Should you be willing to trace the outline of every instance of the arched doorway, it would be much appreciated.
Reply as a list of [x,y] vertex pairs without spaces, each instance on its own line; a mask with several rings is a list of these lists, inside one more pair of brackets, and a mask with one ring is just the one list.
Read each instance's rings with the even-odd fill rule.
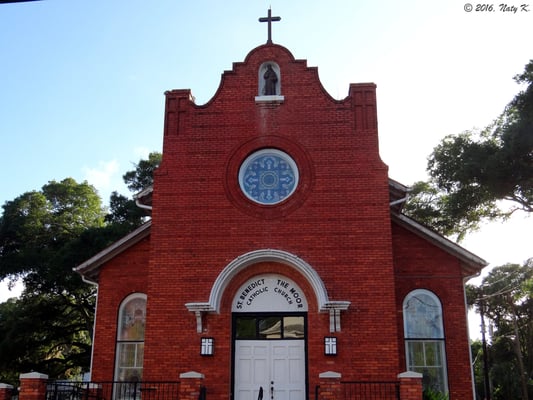
[[258,399],[283,400],[305,400],[307,391],[307,368],[306,364],[307,334],[307,319],[308,303],[303,291],[292,279],[280,274],[265,273],[253,276],[243,283],[237,291],[232,302],[233,375],[232,382],[233,400],[254,400]]

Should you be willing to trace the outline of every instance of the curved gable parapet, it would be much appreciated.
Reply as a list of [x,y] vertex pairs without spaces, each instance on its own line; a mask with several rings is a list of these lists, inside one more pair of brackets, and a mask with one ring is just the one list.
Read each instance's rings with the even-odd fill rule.
[[201,108],[208,108],[220,102],[225,105],[230,101],[239,102],[248,102],[253,106],[255,97],[262,94],[260,88],[261,84],[257,80],[258,73],[263,65],[269,62],[276,64],[280,78],[279,86],[281,87],[281,92],[276,94],[295,100],[307,101],[311,99],[317,100],[321,97],[329,103],[340,104],[345,103],[349,105],[350,95],[340,100],[335,99],[325,88],[320,81],[317,67],[308,67],[306,60],[295,59],[292,53],[285,47],[274,44],[266,44],[257,47],[250,51],[242,62],[234,62],[231,70],[227,70],[222,73],[220,83],[214,95],[204,104],[195,106]]
[[[308,66],[306,60],[295,59],[292,53],[282,45],[266,44],[257,47],[250,51],[242,62],[234,62],[231,70],[227,70],[222,73],[219,85],[213,97],[202,105],[197,105],[190,90],[174,90],[167,92],[167,132],[180,130],[179,126],[185,126],[187,118],[183,118],[178,122],[178,114],[188,111],[193,113],[196,111],[218,113],[238,110],[243,120],[252,121],[257,118],[258,109],[263,105],[270,106],[282,104],[285,115],[302,115],[302,118],[308,118],[308,113],[323,114],[329,112],[334,113],[339,117],[339,111],[346,114],[339,119],[354,119],[353,128],[357,131],[377,132],[376,84],[370,83],[351,83],[348,88],[348,95],[343,99],[337,100],[327,91],[320,80],[318,68]],[[271,63],[277,75],[276,91],[273,96],[264,92],[264,68]]]
[[278,57],[287,59],[289,61],[302,61],[300,60],[296,60],[292,53],[285,47],[277,44],[265,44],[256,47],[249,52],[242,63],[243,64],[247,64],[253,61],[253,59],[259,57],[259,58],[263,57],[265,53],[270,53]]

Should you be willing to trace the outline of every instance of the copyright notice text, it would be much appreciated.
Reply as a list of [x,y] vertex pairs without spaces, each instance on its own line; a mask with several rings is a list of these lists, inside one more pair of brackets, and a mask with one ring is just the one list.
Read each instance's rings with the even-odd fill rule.
[[504,3],[494,4],[486,3],[482,4],[472,3],[465,3],[464,7],[464,11],[469,12],[498,12],[503,13],[514,14],[526,12],[530,12],[530,5],[525,3],[519,4],[514,4]]

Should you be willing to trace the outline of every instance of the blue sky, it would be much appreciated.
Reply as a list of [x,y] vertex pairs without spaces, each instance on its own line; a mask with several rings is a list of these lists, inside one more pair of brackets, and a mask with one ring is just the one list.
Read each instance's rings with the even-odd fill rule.
[[[8,201],[27,191],[38,190],[49,181],[69,177],[94,184],[106,203],[112,190],[129,195],[120,177],[150,151],[161,151],[165,90],[190,88],[198,104],[206,103],[217,90],[221,73],[244,59],[250,50],[266,41],[267,26],[257,20],[266,15],[269,5],[283,20],[273,24],[273,41],[288,48],[297,59],[306,59],[309,66],[317,66],[322,83],[334,98],[345,98],[350,83],[374,81],[378,87],[378,110],[381,156],[390,167],[390,177],[407,185],[426,178],[426,160],[433,148],[446,135],[486,125],[499,114],[520,88],[512,79],[533,57],[530,40],[533,36],[533,0],[528,11],[504,12],[496,3],[492,12],[486,12],[464,10],[466,1],[451,0],[441,1],[268,0],[189,1],[171,0],[45,0],[25,3],[0,4],[0,104],[1,170],[0,203]],[[518,214],[507,224],[491,224],[464,240],[465,247],[497,266],[508,261],[521,262],[533,255],[526,231],[532,220]],[[522,1],[508,4],[520,8]]]

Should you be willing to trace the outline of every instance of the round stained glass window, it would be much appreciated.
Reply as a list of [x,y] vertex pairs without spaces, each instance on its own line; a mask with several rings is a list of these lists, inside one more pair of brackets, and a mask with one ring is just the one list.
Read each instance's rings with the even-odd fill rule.
[[251,200],[257,203],[265,205],[273,205],[281,202],[294,193],[298,183],[298,170],[296,164],[293,159],[284,152],[274,149],[264,149],[251,154],[242,164],[239,171],[239,184],[244,194]]

